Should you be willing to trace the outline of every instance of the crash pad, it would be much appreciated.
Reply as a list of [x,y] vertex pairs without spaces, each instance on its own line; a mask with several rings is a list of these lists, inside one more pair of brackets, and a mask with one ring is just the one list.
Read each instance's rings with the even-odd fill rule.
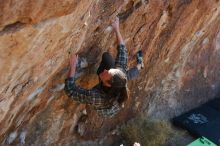
[[207,138],[217,145],[220,146],[220,112],[219,108],[220,106],[219,102],[220,102],[219,98],[217,98],[215,99],[210,101],[202,105],[183,114],[174,118],[173,117],[173,121],[174,125],[181,127],[187,130],[193,135],[198,138],[199,137],[203,136]]
[[205,137],[201,137],[197,139],[188,145],[186,146],[218,146],[206,138]]

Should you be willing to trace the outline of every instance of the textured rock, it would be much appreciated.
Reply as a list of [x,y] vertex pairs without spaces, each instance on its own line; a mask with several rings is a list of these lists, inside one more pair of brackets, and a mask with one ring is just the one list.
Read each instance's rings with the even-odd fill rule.
[[[71,0],[59,1],[43,1],[12,0],[0,2],[0,75],[0,143],[16,145],[20,143],[24,145],[74,145],[78,144],[87,145],[98,145],[100,141],[93,138],[105,136],[107,132],[116,128],[138,113],[142,113],[152,117],[168,119],[184,111],[201,104],[219,94],[220,86],[220,2],[216,0],[165,0],[130,0],[126,2],[113,0],[109,1],[94,1],[90,0],[84,1]],[[62,91],[62,85],[67,72],[69,52],[77,52],[88,59],[91,65],[85,71],[85,76],[78,81],[80,85],[86,88],[90,88],[98,82],[95,72],[99,64],[101,53],[108,50],[116,56],[116,42],[115,35],[109,25],[112,18],[118,14],[121,20],[121,31],[129,51],[130,67],[134,66],[136,53],[139,49],[143,49],[145,67],[138,78],[129,84],[130,92],[130,98],[124,110],[114,119],[103,120],[89,107],[71,101]],[[77,138],[74,131],[77,120],[86,107],[89,118],[87,132],[88,140],[81,143],[81,139]]]

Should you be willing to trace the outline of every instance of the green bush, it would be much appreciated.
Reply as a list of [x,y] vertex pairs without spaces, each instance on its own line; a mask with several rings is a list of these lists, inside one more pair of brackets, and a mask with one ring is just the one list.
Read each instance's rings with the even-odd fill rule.
[[133,120],[128,122],[125,126],[122,127],[121,132],[122,136],[127,143],[127,145],[133,145],[134,142],[138,142],[142,145],[140,146],[162,146],[166,145],[166,141],[167,141],[171,133],[171,127],[169,123],[168,125],[168,122],[161,120],[146,119],[142,117],[141,118],[137,118]]

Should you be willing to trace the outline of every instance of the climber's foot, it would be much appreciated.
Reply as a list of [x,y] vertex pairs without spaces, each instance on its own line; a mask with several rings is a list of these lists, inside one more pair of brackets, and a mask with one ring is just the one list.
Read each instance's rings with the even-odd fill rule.
[[137,66],[138,70],[143,69],[144,68],[143,55],[142,51],[140,49],[137,54]]
[[87,58],[85,58],[81,57],[83,58],[78,58],[77,63],[77,68],[82,69],[88,67],[88,63],[86,59]]
[[77,60],[76,72],[75,77],[76,78],[80,77],[81,76],[85,73],[84,72],[83,70],[87,67],[88,67],[88,63],[86,59],[86,58],[79,57]]

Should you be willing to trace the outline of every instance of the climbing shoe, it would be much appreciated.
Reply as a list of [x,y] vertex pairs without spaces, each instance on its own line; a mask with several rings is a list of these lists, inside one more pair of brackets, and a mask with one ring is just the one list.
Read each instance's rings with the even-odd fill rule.
[[86,68],[88,66],[88,62],[87,62],[86,58],[78,58],[77,63],[77,68],[80,69]]
[[141,65],[141,69],[145,68],[144,67],[143,58],[143,54],[141,50],[140,49],[137,53],[137,64],[140,64]]

